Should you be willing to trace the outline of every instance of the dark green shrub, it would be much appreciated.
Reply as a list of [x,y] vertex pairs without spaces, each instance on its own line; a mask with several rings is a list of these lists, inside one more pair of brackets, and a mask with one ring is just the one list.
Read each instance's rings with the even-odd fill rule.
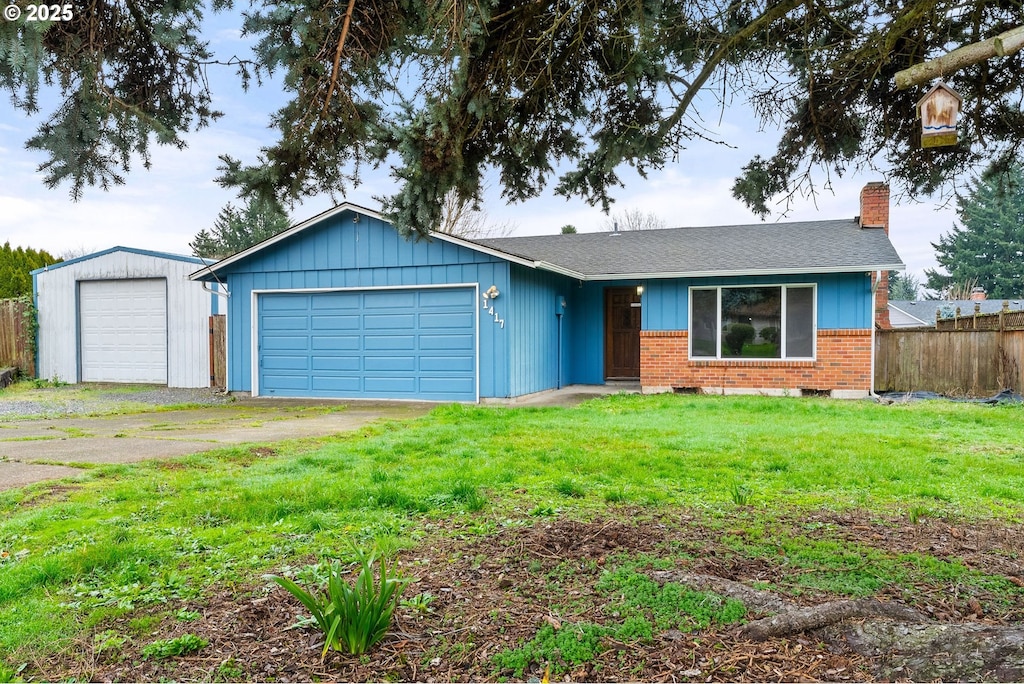
[[731,354],[735,356],[741,355],[743,346],[753,341],[756,336],[756,332],[753,326],[745,323],[735,323],[730,325],[724,339],[727,347]]
[[780,338],[780,329],[776,327],[765,327],[760,332],[760,337],[768,343],[777,344]]

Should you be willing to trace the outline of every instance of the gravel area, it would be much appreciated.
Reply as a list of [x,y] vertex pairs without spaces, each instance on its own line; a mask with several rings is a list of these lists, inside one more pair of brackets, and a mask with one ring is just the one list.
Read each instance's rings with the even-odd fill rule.
[[10,393],[0,392],[0,421],[7,420],[102,414],[151,407],[170,406],[186,404],[197,405],[213,405],[233,402],[235,398],[208,388],[178,388],[156,387],[136,391],[92,389],[86,392],[75,386],[66,387],[44,388]]

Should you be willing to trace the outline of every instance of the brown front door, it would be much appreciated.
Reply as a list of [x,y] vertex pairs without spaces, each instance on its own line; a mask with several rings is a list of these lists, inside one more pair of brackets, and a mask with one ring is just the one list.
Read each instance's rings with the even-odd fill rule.
[[641,318],[640,298],[634,286],[621,288],[606,288],[605,294],[605,379],[640,379],[640,340]]

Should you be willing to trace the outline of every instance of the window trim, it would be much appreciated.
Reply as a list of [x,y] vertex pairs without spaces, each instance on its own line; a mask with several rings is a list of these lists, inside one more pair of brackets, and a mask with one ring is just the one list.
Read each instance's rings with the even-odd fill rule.
[[[817,317],[818,310],[817,283],[763,283],[759,284],[692,286],[688,287],[688,357],[690,361],[719,361],[740,363],[775,363],[799,361],[816,361],[817,353],[818,324]],[[791,288],[810,288],[812,292],[812,356],[751,357],[750,358],[722,356],[722,289],[754,289],[756,288],[781,288],[781,302],[780,347],[785,350],[786,346],[788,303],[787,290]],[[693,291],[716,291],[716,356],[694,356],[693,349],[694,338],[692,331],[694,318],[693,311]]]

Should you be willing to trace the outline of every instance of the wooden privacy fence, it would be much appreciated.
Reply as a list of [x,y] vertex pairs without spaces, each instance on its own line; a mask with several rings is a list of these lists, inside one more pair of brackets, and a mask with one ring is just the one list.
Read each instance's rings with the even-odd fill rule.
[[977,304],[975,312],[963,313],[957,308],[954,316],[949,318],[941,318],[936,321],[936,329],[941,331],[954,330],[1001,330],[1024,329],[1024,311],[1009,311],[1007,302],[1003,302],[1003,311],[996,313],[982,314],[977,311]]
[[226,315],[211,315],[209,319],[210,351],[210,379],[211,387],[226,389]]
[[876,331],[875,387],[879,391],[931,391],[949,395],[986,396],[1004,389],[1012,389],[1020,394],[1024,388],[1024,329],[1003,330],[991,329],[941,330],[916,328]]
[[23,376],[35,377],[35,365],[34,312],[29,302],[21,299],[0,299],[0,367],[16,367]]

